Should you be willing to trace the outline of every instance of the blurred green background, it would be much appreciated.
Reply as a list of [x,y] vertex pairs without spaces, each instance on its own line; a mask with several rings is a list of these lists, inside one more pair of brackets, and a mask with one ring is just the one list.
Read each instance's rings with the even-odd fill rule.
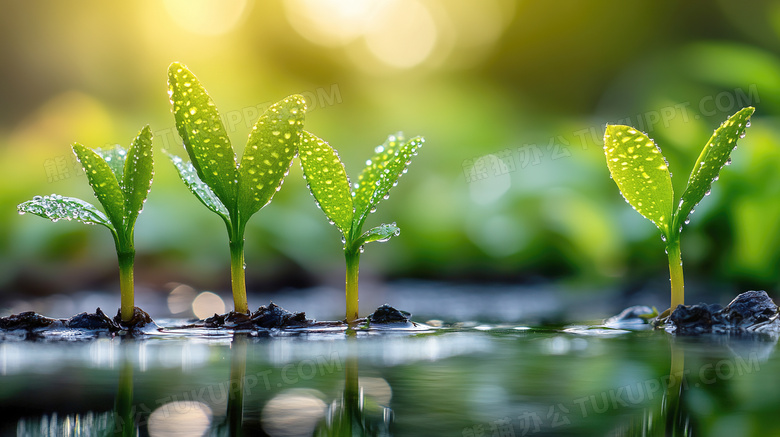
[[[273,101],[302,92],[310,105],[305,127],[337,147],[349,173],[356,175],[374,147],[395,131],[427,137],[426,146],[368,225],[397,221],[402,237],[368,249],[362,259],[362,277],[386,280],[413,278],[469,283],[557,281],[597,289],[641,290],[654,283],[663,297],[668,293],[668,270],[658,230],[624,203],[605,166],[601,140],[606,122],[637,126],[657,141],[670,161],[676,192],[683,188],[690,168],[715,127],[743,106],[757,106],[751,128],[708,198],[697,209],[681,240],[688,289],[727,289],[731,295],[748,288],[776,290],[780,276],[780,151],[776,140],[780,130],[780,2],[664,1],[645,2],[577,1],[544,2],[493,0],[304,0],[242,1],[169,0],[157,2],[4,2],[0,20],[0,300],[92,289],[117,289],[116,259],[110,234],[103,229],[16,215],[15,205],[38,194],[56,193],[96,201],[69,148],[74,140],[91,147],[129,143],[145,123],[155,132],[156,168],[154,186],[136,228],[136,283],[152,291],[168,292],[172,282],[223,292],[229,290],[227,238],[223,223],[188,192],[161,151],[164,147],[183,155],[166,94],[166,68],[173,61],[182,61],[196,73],[217,104],[238,153],[259,113]],[[343,283],[343,261],[338,231],[327,222],[306,191],[297,161],[282,190],[249,224],[246,247],[249,290],[277,290]]]

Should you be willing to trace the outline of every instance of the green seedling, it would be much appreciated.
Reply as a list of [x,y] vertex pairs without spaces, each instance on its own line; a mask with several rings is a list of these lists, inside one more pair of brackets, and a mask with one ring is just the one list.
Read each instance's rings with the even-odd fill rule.
[[246,295],[244,253],[244,232],[249,218],[270,202],[275,192],[279,190],[295,156],[300,139],[305,111],[305,101],[302,96],[294,95],[272,105],[258,120],[251,131],[240,164],[237,159],[223,123],[214,103],[195,75],[180,63],[172,63],[168,70],[169,94],[178,131],[190,160],[186,162],[177,156],[169,154],[183,181],[196,197],[208,208],[221,217],[227,227],[231,260],[231,278],[235,312],[249,313]]
[[358,276],[360,255],[363,251],[365,244],[372,242],[383,242],[400,233],[400,229],[394,224],[383,224],[362,233],[362,228],[369,213],[373,213],[381,200],[388,198],[389,190],[396,185],[399,177],[406,172],[412,158],[425,141],[421,136],[407,140],[400,134],[390,135],[383,145],[376,147],[374,156],[366,162],[366,166],[355,184],[351,185],[344,166],[337,153],[328,143],[313,135],[303,131],[299,154],[304,176],[310,191],[318,205],[329,219],[342,233],[346,263],[346,319],[351,325],[358,317]]
[[604,137],[604,148],[607,164],[612,177],[626,201],[638,212],[657,226],[661,232],[666,248],[670,270],[671,288],[671,310],[684,303],[684,286],[680,242],[680,235],[684,224],[689,223],[689,217],[700,200],[710,193],[712,183],[717,180],[722,166],[730,164],[730,155],[737,145],[737,140],[744,137],[745,129],[750,126],[749,120],[754,111],[754,107],[746,107],[734,114],[718,127],[704,147],[689,176],[686,189],[678,200],[674,196],[668,162],[657,145],[645,134],[629,126],[619,125],[608,125]]
[[19,214],[30,213],[43,217],[55,222],[61,219],[74,220],[88,224],[98,224],[106,227],[111,231],[115,244],[119,263],[121,295],[121,320],[126,323],[132,320],[134,312],[134,293],[133,268],[135,251],[134,246],[134,226],[150,190],[153,174],[152,133],[147,125],[142,129],[129,148],[125,149],[118,145],[110,149],[90,149],[78,143],[74,143],[72,148],[83,168],[96,197],[103,207],[105,214],[91,204],[80,199],[53,194],[49,196],[36,196],[31,200],[18,205]]

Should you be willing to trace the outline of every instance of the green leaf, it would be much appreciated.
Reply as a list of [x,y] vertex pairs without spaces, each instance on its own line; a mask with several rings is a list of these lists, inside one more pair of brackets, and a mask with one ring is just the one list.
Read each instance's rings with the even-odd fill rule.
[[244,222],[268,203],[279,188],[288,172],[297,151],[306,108],[305,99],[299,95],[292,95],[273,105],[259,118],[249,136],[239,170],[239,209],[241,218]]
[[383,242],[388,241],[391,237],[400,235],[400,228],[396,227],[396,222],[391,224],[382,224],[369,230],[362,235],[356,244],[361,245],[372,242]]
[[354,197],[355,215],[353,219],[352,232],[359,232],[368,214],[374,211],[381,200],[387,198],[390,188],[396,185],[399,177],[405,172],[412,159],[417,153],[417,149],[422,146],[424,139],[418,136],[407,141],[400,132],[395,135],[390,135],[383,145],[376,147],[374,156],[366,162],[366,167],[361,173],[355,186]]
[[235,210],[237,203],[237,184],[238,174],[236,157],[222,121],[214,103],[200,83],[196,76],[181,63],[173,63],[169,68],[169,95],[175,118],[177,129],[183,141],[188,154],[201,180],[206,183],[229,210]]
[[114,174],[117,180],[119,181],[123,180],[124,168],[127,155],[127,150],[120,145],[115,145],[114,147],[107,149],[97,148],[93,149],[108,165]]
[[96,197],[102,205],[110,221],[117,230],[125,228],[124,223],[124,197],[118,181],[114,173],[104,159],[94,151],[78,143],[73,143],[73,150],[85,171],[86,175]]
[[53,194],[49,196],[36,196],[31,200],[18,205],[17,208],[20,214],[29,213],[45,218],[47,218],[54,222],[62,219],[69,220],[75,220],[87,224],[99,224],[105,226],[113,231],[114,228],[106,216],[92,205],[80,199],[68,197]]
[[299,154],[304,176],[310,191],[318,205],[326,215],[342,232],[345,236],[349,234],[353,216],[353,200],[351,194],[349,180],[343,164],[337,153],[328,143],[308,132],[303,131]]
[[197,172],[191,162],[185,162],[178,156],[172,154],[164,150],[164,152],[171,160],[178,171],[180,177],[185,184],[196,197],[208,208],[222,217],[224,220],[229,221],[229,212],[212,190],[199,178]]
[[124,194],[126,216],[126,227],[132,228],[141,210],[151,188],[153,173],[152,132],[147,124],[139,133],[132,143],[127,153],[123,172],[122,187]]
[[658,146],[643,133],[629,126],[617,125],[608,125],[604,137],[604,149],[608,167],[614,180],[627,202],[642,215],[651,221],[668,237],[670,230],[674,200],[671,178],[667,163]]
[[703,149],[690,174],[687,186],[681,197],[675,216],[675,224],[679,226],[686,220],[692,210],[710,190],[713,182],[717,179],[721,168],[730,162],[729,156],[736,146],[738,139],[743,137],[746,129],[749,125],[749,119],[754,112],[754,107],[747,107],[739,111],[730,117],[717,128]]

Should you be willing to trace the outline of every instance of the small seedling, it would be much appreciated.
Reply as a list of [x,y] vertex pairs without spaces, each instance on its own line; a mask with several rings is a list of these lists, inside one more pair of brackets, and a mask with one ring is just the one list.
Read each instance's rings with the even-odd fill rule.
[[737,140],[744,137],[745,129],[750,126],[749,119],[754,111],[754,107],[747,107],[737,112],[719,126],[704,147],[689,176],[686,189],[678,200],[674,196],[668,162],[657,145],[645,134],[629,126],[619,125],[608,125],[604,137],[604,148],[608,168],[623,197],[635,210],[655,224],[661,231],[669,261],[671,285],[671,310],[684,303],[684,287],[680,243],[680,236],[683,225],[689,223],[689,217],[703,197],[710,193],[712,183],[718,179],[719,172],[724,165],[730,164],[730,155],[737,145]]
[[359,259],[365,244],[376,241],[383,242],[399,234],[400,230],[395,223],[379,225],[363,233],[362,228],[369,213],[373,213],[381,200],[387,199],[390,188],[396,185],[399,177],[406,172],[412,158],[425,140],[420,136],[407,140],[400,134],[390,135],[383,145],[376,147],[374,156],[366,162],[366,166],[358,178],[357,183],[351,185],[344,166],[337,153],[328,143],[304,130],[299,153],[304,176],[310,191],[318,205],[329,219],[342,232],[346,262],[346,319],[351,323],[358,318],[358,281]]
[[119,263],[121,295],[121,318],[123,322],[131,322],[134,312],[134,285],[133,281],[134,247],[134,226],[150,190],[153,176],[152,133],[146,125],[133,141],[128,150],[118,145],[110,149],[90,149],[78,143],[72,145],[73,150],[84,169],[88,180],[96,197],[103,207],[105,214],[91,204],[80,199],[53,194],[49,196],[36,196],[31,200],[18,205],[19,214],[30,213],[43,217],[55,222],[61,219],[75,220],[88,224],[99,224],[109,228],[114,239]]
[[272,105],[258,120],[250,133],[243,156],[239,164],[223,123],[214,103],[195,75],[180,63],[172,63],[168,70],[169,94],[178,131],[190,160],[185,162],[177,156],[169,154],[183,181],[196,197],[208,208],[221,217],[227,226],[231,259],[231,278],[235,312],[249,313],[245,287],[244,240],[245,227],[250,217],[271,201],[275,192],[279,190],[297,151],[305,113],[305,101],[302,96],[294,95]]

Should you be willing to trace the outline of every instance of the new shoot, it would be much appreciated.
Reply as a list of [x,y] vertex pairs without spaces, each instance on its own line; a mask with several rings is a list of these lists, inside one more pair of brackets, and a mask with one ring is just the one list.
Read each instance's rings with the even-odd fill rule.
[[178,131],[190,160],[186,162],[177,156],[168,154],[183,181],[202,204],[221,217],[227,227],[231,260],[231,278],[234,308],[237,313],[249,313],[245,284],[244,241],[245,227],[250,217],[271,201],[274,194],[279,190],[295,156],[299,142],[305,113],[305,101],[302,96],[294,95],[272,105],[257,121],[249,135],[242,159],[238,161],[216,106],[197,78],[181,63],[172,63],[168,70],[169,95]]
[[367,161],[364,169],[354,185],[351,184],[344,167],[337,153],[328,143],[304,130],[299,153],[304,176],[310,191],[318,205],[329,219],[342,233],[346,263],[346,320],[351,326],[358,317],[358,276],[360,255],[364,249],[365,244],[372,242],[383,242],[401,233],[396,224],[382,224],[362,233],[362,228],[369,213],[374,213],[380,201],[389,197],[389,189],[396,185],[400,176],[406,172],[412,158],[425,141],[421,136],[406,140],[401,133],[388,137],[384,144],[376,147],[372,158]]
[[671,289],[671,310],[684,303],[684,290],[683,271],[680,247],[680,237],[683,225],[689,223],[689,216],[702,198],[710,193],[712,183],[717,180],[722,166],[730,164],[730,155],[737,145],[737,140],[744,137],[745,129],[750,126],[750,118],[754,111],[754,107],[747,107],[737,112],[719,126],[705,145],[689,176],[686,188],[678,200],[674,196],[668,162],[657,145],[645,134],[629,126],[619,125],[607,125],[604,140],[604,148],[607,164],[612,177],[626,201],[638,212],[658,227],[666,246],[670,271]]
[[55,222],[61,219],[78,221],[83,223],[103,225],[110,230],[114,239],[119,264],[121,296],[121,320],[128,323],[132,320],[134,312],[134,291],[133,270],[135,250],[134,245],[134,226],[150,190],[153,176],[152,133],[146,125],[133,141],[128,150],[118,145],[110,149],[90,149],[75,142],[72,147],[85,172],[96,197],[103,207],[105,214],[91,204],[80,199],[53,194],[48,196],[36,196],[31,200],[18,205],[18,210],[21,214],[30,213],[43,217]]

